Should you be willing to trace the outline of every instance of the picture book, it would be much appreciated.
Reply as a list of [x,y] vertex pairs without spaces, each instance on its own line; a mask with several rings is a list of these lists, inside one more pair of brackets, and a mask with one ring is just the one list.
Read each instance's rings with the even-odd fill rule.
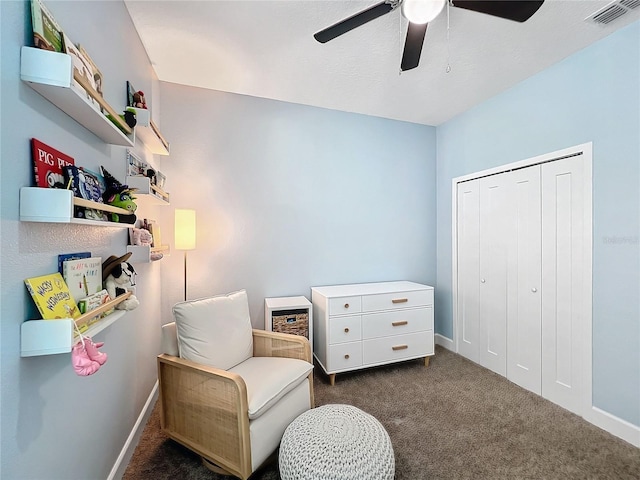
[[31,0],[31,6],[32,22],[34,38],[34,43],[35,47],[58,52],[63,52],[62,35],[59,25],[55,21],[52,15],[44,5],[41,0]]
[[62,254],[58,255],[58,270],[61,275],[63,274],[63,262],[68,260],[85,259],[91,257],[91,252],[77,252],[75,253]]
[[99,292],[103,289],[102,282],[102,261],[100,256],[80,259],[63,261],[63,276],[66,283],[73,298],[76,302],[92,294]]
[[[99,95],[97,91],[92,64],[82,53],[79,48],[75,46],[69,37],[63,33],[64,52],[70,56],[72,61],[74,74],[73,76],[72,87],[81,94],[84,94],[88,104],[92,105],[97,111],[100,107],[99,103],[94,98],[95,95]],[[84,79],[84,83],[90,87],[89,92],[76,78],[76,74]],[[90,94],[90,90],[93,90],[94,95]]]
[[[111,300],[111,299],[106,289],[104,289],[96,293],[90,295],[83,299],[78,302],[78,306],[82,314],[89,312],[103,305]],[[99,316],[94,318],[96,319],[103,318],[111,313],[113,313],[114,309],[110,309]]]
[[26,286],[41,314],[43,319],[79,318],[80,314],[79,309],[61,274],[57,272],[56,273],[25,279]]
[[66,188],[64,181],[63,166],[74,165],[75,162],[73,158],[34,138],[31,139],[32,147],[32,159],[34,170],[34,186],[48,188]]

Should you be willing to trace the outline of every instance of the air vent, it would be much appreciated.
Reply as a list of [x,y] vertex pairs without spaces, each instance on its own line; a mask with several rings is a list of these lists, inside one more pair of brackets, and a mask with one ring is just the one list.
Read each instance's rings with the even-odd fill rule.
[[619,0],[611,3],[596,12],[585,19],[586,21],[603,25],[607,25],[617,19],[634,9],[640,7],[640,0]]

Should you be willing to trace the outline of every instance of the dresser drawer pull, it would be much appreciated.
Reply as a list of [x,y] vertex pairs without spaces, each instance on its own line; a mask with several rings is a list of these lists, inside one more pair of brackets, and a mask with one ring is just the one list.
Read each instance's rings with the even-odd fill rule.
[[401,345],[393,346],[392,349],[394,351],[403,350],[408,348],[408,345],[404,344],[406,345]]
[[345,303],[344,306],[345,309],[348,309],[350,305],[348,304],[350,303]]
[[347,333],[349,333],[349,328],[347,327],[348,328],[344,328],[344,332]]
[[344,357],[345,359],[349,359],[350,358],[349,354],[345,354]]
[[392,299],[392,303],[395,304],[404,303],[408,302],[408,298],[400,298],[398,299]]
[[398,321],[392,322],[392,326],[397,327],[395,326],[400,326],[407,325],[408,323],[408,321],[404,320],[406,321]]

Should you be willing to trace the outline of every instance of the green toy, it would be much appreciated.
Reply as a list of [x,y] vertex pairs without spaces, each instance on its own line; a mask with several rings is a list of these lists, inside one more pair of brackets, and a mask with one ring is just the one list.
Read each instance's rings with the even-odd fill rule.
[[101,165],[101,172],[105,180],[106,185],[106,189],[102,196],[104,203],[127,210],[129,214],[110,213],[110,221],[122,223],[135,224],[136,220],[135,212],[137,208],[133,194],[137,189],[133,189],[121,183],[103,167]]

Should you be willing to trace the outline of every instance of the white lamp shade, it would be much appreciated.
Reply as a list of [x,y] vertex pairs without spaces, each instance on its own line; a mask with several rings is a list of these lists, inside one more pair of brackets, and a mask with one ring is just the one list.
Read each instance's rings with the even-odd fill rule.
[[194,250],[196,246],[196,214],[195,210],[189,209],[175,209],[175,249],[180,250]]
[[411,22],[417,24],[425,24],[435,19],[441,12],[447,0],[405,0],[402,4],[402,11],[404,16]]

